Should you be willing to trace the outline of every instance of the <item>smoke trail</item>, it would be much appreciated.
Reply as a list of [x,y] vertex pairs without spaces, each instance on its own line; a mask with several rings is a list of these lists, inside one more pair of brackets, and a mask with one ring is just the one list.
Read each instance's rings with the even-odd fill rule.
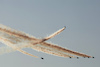
[[66,27],[63,28],[57,31],[49,36],[43,39],[47,40],[52,38],[60,33],[64,30],[65,30]]
[[[15,52],[16,50],[8,46],[2,46],[4,47],[0,47],[0,55],[7,53]],[[29,48],[31,46],[27,45],[16,45],[17,48],[21,49],[25,48]]]
[[7,53],[15,52],[17,50],[15,50],[10,47],[0,47],[0,55]]
[[20,38],[22,38],[32,40],[38,40],[36,38],[23,32],[15,30],[9,27],[5,26],[1,24],[0,25],[0,31],[7,33],[7,34],[16,36]]
[[[74,56],[68,55],[61,52],[52,50],[53,49],[49,49],[42,47],[37,47],[39,46],[35,47],[34,47],[30,45],[24,45],[20,46],[15,46],[18,47],[20,49],[27,48],[31,48],[37,51],[37,50],[42,52],[46,53],[57,56],[64,57],[73,57],[74,59]],[[0,51],[1,49],[0,54],[10,53],[13,52],[17,51],[16,50],[9,47],[0,47]]]
[[61,57],[73,57],[73,58],[75,57],[67,54],[65,54],[63,53],[55,50],[46,48],[44,47],[37,46],[35,47],[30,47],[35,50],[36,50],[49,54]]
[[84,57],[92,57],[87,55],[86,54],[80,53],[73,51],[70,50],[59,46],[57,45],[52,44],[44,42],[42,42],[41,45],[47,47],[60,51],[71,54]]
[[[6,39],[2,38],[0,38],[0,40],[8,46],[13,48],[13,49],[23,53],[24,54],[34,57],[38,58],[38,57],[29,53],[27,53],[27,52],[22,50],[14,45],[14,43]],[[8,50],[8,52],[9,52],[9,51]]]
[[[30,47],[38,51],[44,52],[50,54],[63,57],[74,57],[67,54],[70,54],[83,57],[92,57],[85,54],[80,53],[73,51],[70,50],[59,46],[57,45],[52,44],[45,42],[43,42],[55,36],[61,32],[65,29],[65,27],[59,30],[53,34],[41,40],[42,39],[37,39],[34,37],[22,32],[18,31],[15,30],[5,26],[1,24],[0,25],[0,41],[9,46],[13,48],[13,50],[9,50],[8,52],[14,51],[17,50],[25,54],[36,57],[36,56],[30,54],[22,50],[21,49],[21,48]],[[27,46],[24,45],[28,44],[27,45]]]

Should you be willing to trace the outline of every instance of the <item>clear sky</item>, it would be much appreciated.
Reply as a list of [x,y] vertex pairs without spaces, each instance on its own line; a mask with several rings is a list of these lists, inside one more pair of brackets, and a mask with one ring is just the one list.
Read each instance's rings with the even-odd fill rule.
[[[59,35],[54,38],[50,39],[49,42],[51,41],[52,42],[59,45],[76,51],[88,54],[89,55],[96,57],[95,59],[89,59],[85,58],[75,59],[63,58],[54,56],[39,52],[29,49],[24,49],[27,51],[31,53],[40,57],[44,57],[45,59],[43,60],[31,57],[23,54],[19,52],[17,52],[6,54],[0,56],[0,67],[99,67],[100,65],[100,52],[99,54],[100,48],[100,0],[0,0],[0,23],[11,27],[15,29],[23,31],[32,35],[38,38],[42,38],[50,34],[63,27],[64,26],[66,26],[66,30]],[[5,45],[1,43],[0,43],[1,45]]]

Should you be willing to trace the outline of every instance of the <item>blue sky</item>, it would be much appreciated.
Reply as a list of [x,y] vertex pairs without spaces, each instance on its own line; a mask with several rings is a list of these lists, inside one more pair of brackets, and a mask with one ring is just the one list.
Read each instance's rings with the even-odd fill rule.
[[[67,67],[65,66],[72,67],[99,67],[100,65],[100,53],[98,53],[100,50],[100,1],[98,0],[8,0],[0,0],[0,23],[11,27],[15,29],[23,31],[32,35],[38,38],[42,38],[50,34],[63,27],[64,26],[66,26],[66,30],[59,35],[54,38],[50,39],[49,42],[51,41],[52,42],[59,45],[73,50],[97,57],[94,59],[89,59],[85,58],[75,59],[63,58],[54,56],[39,52],[29,49],[24,49],[27,51],[40,57],[42,57],[41,56],[45,58],[45,60],[43,60],[35,58],[22,54],[19,52],[12,53],[6,54],[0,56],[0,66],[3,67],[34,67],[32,66],[37,67]],[[5,45],[1,43],[0,43],[1,45]]]

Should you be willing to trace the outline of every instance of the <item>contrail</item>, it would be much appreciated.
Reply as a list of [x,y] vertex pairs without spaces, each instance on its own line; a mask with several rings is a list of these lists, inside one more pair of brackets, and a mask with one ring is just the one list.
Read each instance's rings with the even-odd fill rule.
[[[0,54],[6,53],[9,52],[7,53],[11,52],[16,51],[16,50],[23,53],[24,54],[28,54],[26,55],[32,56],[38,58],[38,57],[31,54],[27,52],[22,50],[22,48],[31,48],[35,50],[40,51],[45,53],[50,54],[57,56],[64,57],[73,57],[74,58],[73,54],[74,55],[84,57],[90,57],[88,58],[93,57],[82,53],[76,52],[65,48],[61,47],[60,46],[45,42],[47,40],[52,38],[63,31],[66,27],[63,28],[59,30],[47,37],[42,39],[38,39],[32,36],[20,31],[18,31],[8,27],[1,24],[0,25],[0,41],[7,45],[8,46],[12,48],[10,51],[10,48],[6,47],[2,47],[0,48],[2,51],[1,50]],[[4,50],[5,48],[5,52]]]
[[[38,57],[29,53],[27,53],[26,51],[24,51],[14,45],[14,43],[8,40],[7,39],[1,38],[0,39],[4,43],[8,46],[20,52],[22,52],[23,54],[27,54],[27,55],[32,56],[38,58]],[[14,46],[13,45],[14,45]]]
[[[74,56],[68,55],[58,51],[53,51],[52,49],[48,49],[41,47],[35,47],[34,49],[34,47],[30,45],[31,46],[27,45],[24,45],[20,46],[15,46],[19,48],[19,49],[28,48],[32,48],[32,49],[40,51],[46,53],[57,56],[64,57],[73,57],[74,59]],[[1,49],[0,54],[2,54],[9,53],[17,51],[15,50],[17,49],[13,49],[9,47],[0,47],[0,51]]]

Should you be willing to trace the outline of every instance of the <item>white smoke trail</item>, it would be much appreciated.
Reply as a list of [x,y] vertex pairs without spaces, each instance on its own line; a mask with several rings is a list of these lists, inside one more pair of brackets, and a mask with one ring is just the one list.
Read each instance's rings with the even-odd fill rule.
[[0,47],[0,55],[7,53],[15,52],[17,50],[15,50],[10,47]]
[[60,33],[64,30],[65,30],[66,27],[63,28],[55,32],[49,36],[45,38],[47,40],[52,38]]
[[[15,52],[17,50],[15,49],[14,49],[8,46],[3,46],[1,47],[0,48],[0,55],[8,53]],[[18,45],[16,47],[20,49],[27,48],[29,48],[29,45],[20,45],[22,46]]]
[[[15,46],[19,48],[19,49],[28,48],[32,48],[32,49],[40,51],[46,53],[57,56],[64,57],[73,57],[73,58],[75,57],[67,54],[65,54],[61,52],[52,50],[53,49],[49,49],[42,47],[37,47],[39,46],[35,47],[34,47],[30,45],[31,46],[27,45],[22,45],[24,46]],[[15,52],[16,50],[17,49],[13,49],[10,47],[0,47],[0,51],[1,49],[0,53],[1,55],[7,53]]]
[[[85,54],[80,53],[73,51],[67,49],[59,46],[57,45],[52,44],[45,42],[43,42],[55,36],[61,32],[65,29],[65,27],[59,30],[53,34],[41,40],[42,39],[38,39],[25,33],[18,31],[15,30],[5,26],[1,24],[0,25],[0,41],[13,48],[12,50],[11,50],[7,48],[7,49],[4,53],[5,53],[7,53],[7,51],[8,50],[8,52],[16,51],[14,50],[16,50],[28,55],[35,57],[38,57],[36,56],[35,56],[26,52],[20,49],[28,47],[30,47],[38,51],[44,52],[50,54],[63,57],[70,57],[74,57],[70,55],[72,54],[73,55],[84,57],[92,57]],[[2,50],[6,48],[2,47],[0,49],[2,49]],[[0,53],[3,54],[3,53],[3,52]]]
[[17,48],[15,44],[14,46],[14,43],[6,39],[2,38],[0,38],[0,40],[8,46],[14,49],[15,50],[16,50],[23,53],[24,54],[34,57],[38,58],[38,57],[29,53],[26,53],[28,52],[21,50],[18,46]]

